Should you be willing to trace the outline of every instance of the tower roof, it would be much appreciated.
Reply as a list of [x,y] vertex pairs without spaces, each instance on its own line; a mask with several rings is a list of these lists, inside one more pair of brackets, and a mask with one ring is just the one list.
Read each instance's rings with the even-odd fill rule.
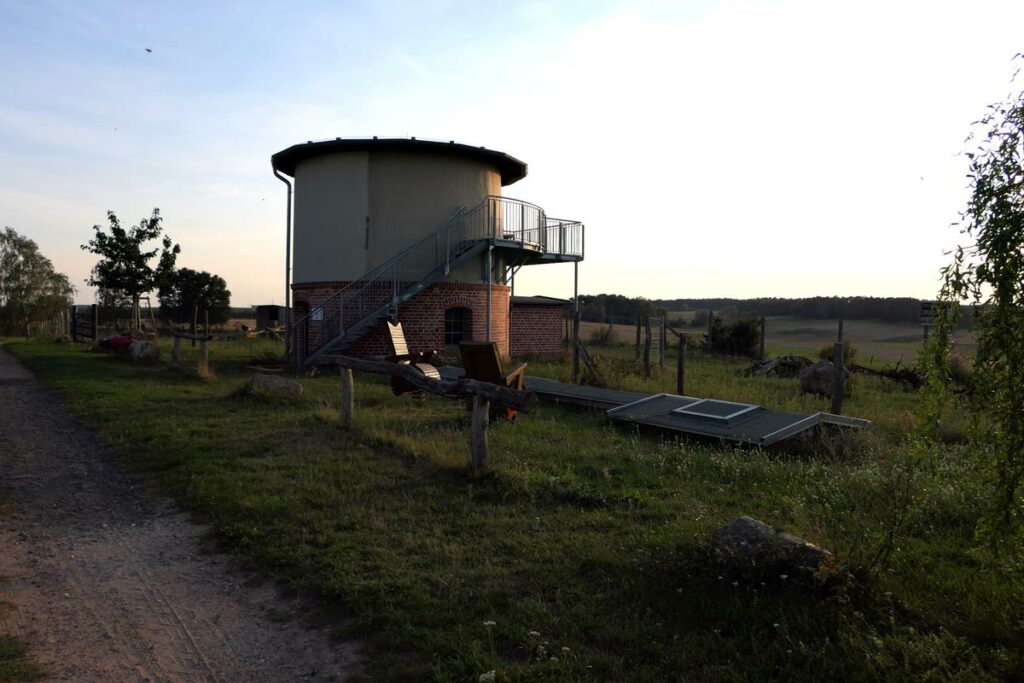
[[356,151],[393,151],[433,153],[483,162],[495,167],[500,173],[502,186],[517,182],[527,175],[527,164],[503,152],[458,143],[423,140],[412,138],[341,138],[296,144],[271,156],[273,169],[294,177],[297,164],[307,159],[323,155]]

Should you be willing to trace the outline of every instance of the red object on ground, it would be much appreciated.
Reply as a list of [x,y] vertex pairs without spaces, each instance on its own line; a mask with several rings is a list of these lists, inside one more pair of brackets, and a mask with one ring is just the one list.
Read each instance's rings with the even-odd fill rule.
[[118,351],[126,349],[136,340],[129,336],[125,335],[119,335],[105,339],[101,342],[101,346],[113,351]]

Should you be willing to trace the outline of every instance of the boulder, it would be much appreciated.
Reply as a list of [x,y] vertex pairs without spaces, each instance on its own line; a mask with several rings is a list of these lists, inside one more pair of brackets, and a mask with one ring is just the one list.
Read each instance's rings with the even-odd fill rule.
[[159,359],[160,355],[160,349],[154,342],[146,340],[132,342],[128,349],[130,358],[134,361],[154,361]]
[[[811,393],[827,397],[831,397],[833,393],[834,375],[834,367],[831,361],[823,360],[801,370],[799,376],[801,388],[805,393]],[[849,370],[844,367],[843,372],[844,382],[849,376]]]
[[803,539],[783,531],[778,531],[763,522],[747,516],[742,516],[732,520],[716,533],[714,541],[716,551],[720,560],[738,569],[748,569],[758,567],[772,570],[787,578],[792,577],[816,575],[823,566],[832,564],[832,554]]
[[813,361],[805,357],[793,355],[783,355],[769,360],[756,362],[742,374],[749,376],[797,377],[804,368],[812,365]]
[[245,386],[245,391],[249,393],[288,397],[298,397],[302,396],[304,389],[301,383],[288,378],[265,374],[258,374],[249,379]]

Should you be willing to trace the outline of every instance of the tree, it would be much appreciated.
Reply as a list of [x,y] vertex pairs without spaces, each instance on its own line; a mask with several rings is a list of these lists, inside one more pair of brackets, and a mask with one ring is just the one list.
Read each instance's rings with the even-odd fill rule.
[[40,253],[38,246],[34,241],[19,234],[9,226],[0,233],[0,327],[10,331],[18,328],[28,338],[32,322],[50,320],[71,305],[74,291],[66,276],[55,271],[51,261]]
[[951,335],[962,301],[974,304],[974,318],[977,347],[969,405],[973,414],[972,445],[992,490],[989,505],[978,529],[983,536],[998,542],[1020,537],[1024,526],[1024,334],[1024,206],[1024,91],[990,106],[986,115],[975,125],[980,131],[975,151],[968,153],[971,197],[963,214],[961,233],[968,237],[968,245],[956,247],[952,263],[943,270],[943,280],[938,329],[928,350],[928,363],[938,381],[946,383],[950,374],[948,360]]
[[223,278],[205,271],[197,271],[186,268],[181,268],[173,273],[160,288],[158,295],[162,315],[180,323],[191,320],[194,333],[199,310],[209,311],[209,320],[214,323],[224,323],[230,318],[230,293]]
[[[154,208],[151,217],[140,221],[139,225],[124,229],[113,211],[107,213],[109,223],[108,232],[98,225],[93,226],[95,236],[80,248],[102,257],[93,268],[88,284],[131,300],[132,326],[135,330],[141,328],[140,298],[145,294],[161,286],[173,274],[176,258],[180,251],[179,245],[173,243],[169,236],[164,236],[158,247],[144,251],[146,242],[160,238],[162,231],[159,209]],[[155,267],[149,264],[159,253],[159,258]]]

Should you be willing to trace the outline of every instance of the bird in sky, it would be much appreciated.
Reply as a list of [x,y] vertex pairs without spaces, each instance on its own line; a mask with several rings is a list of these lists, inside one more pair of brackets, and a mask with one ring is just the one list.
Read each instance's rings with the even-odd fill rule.
[[154,51],[150,48],[148,47],[144,49],[147,53],[151,53]]

